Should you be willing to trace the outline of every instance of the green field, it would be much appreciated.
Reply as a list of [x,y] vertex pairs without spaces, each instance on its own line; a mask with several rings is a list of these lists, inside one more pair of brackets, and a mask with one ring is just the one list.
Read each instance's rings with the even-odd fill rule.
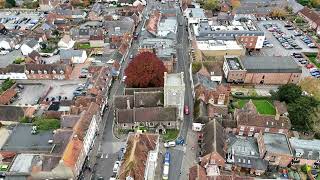
[[[257,109],[257,110],[260,114],[271,115],[275,115],[276,113],[276,111],[273,105],[273,104],[266,100],[252,100]],[[239,108],[241,108],[250,100],[241,100],[237,101],[237,104]]]

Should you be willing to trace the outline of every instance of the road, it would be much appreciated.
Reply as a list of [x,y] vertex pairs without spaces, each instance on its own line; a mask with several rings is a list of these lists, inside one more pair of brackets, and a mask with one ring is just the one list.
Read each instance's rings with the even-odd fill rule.
[[[183,26],[178,26],[177,39],[177,55],[178,59],[177,68],[177,72],[184,72],[184,78],[186,87],[185,90],[185,105],[189,105],[190,115],[185,115],[184,121],[180,130],[180,134],[187,142],[187,135],[189,130],[191,131],[192,122],[193,106],[193,100],[191,86],[190,76],[189,69],[190,65],[189,52],[189,46],[188,33],[186,30],[185,25],[187,24],[184,18],[183,19]],[[185,179],[181,176],[183,167],[186,164],[181,164],[186,156],[186,152],[190,149],[187,144],[187,146],[178,146],[169,150],[172,158],[170,166],[169,175],[169,179],[174,180]],[[180,11],[178,17],[184,17],[183,16]]]
[[[108,179],[113,175],[112,171],[113,165],[117,158],[120,148],[125,146],[125,139],[120,140],[114,137],[113,132],[113,122],[114,118],[112,104],[112,96],[117,95],[123,94],[124,90],[124,84],[118,80],[114,82],[114,83],[110,92],[109,99],[111,100],[109,105],[110,109],[106,111],[103,117],[103,121],[105,121],[105,126],[102,141],[98,153],[97,158],[97,163],[94,168],[95,172],[94,180],[99,177],[103,177],[104,179]],[[188,51],[189,48],[188,33],[186,30],[185,26],[179,26],[177,36],[177,54],[178,60],[176,68],[176,72],[184,72],[186,88],[185,100],[185,104],[189,106],[190,112],[191,115],[185,117],[184,121],[181,127],[180,135],[186,139],[187,139],[187,134],[191,127],[193,107],[193,102],[189,70],[190,65]],[[170,167],[169,176],[169,180],[176,180],[180,179],[180,173],[176,172],[181,172],[184,155],[187,148],[182,146],[178,146],[170,150],[172,155],[172,163]],[[139,46],[139,41],[146,36],[139,36],[138,40],[134,40],[130,49],[127,57],[122,66],[121,71],[119,77],[122,77],[123,71],[127,65],[131,61],[128,57],[132,54],[136,54]],[[143,19],[137,28],[136,32],[144,31],[143,27],[148,13],[153,7],[157,7],[161,6],[160,3],[154,1],[150,1],[146,7],[143,13]],[[141,35],[146,33],[138,33]],[[158,164],[161,166],[163,164]],[[178,16],[182,16],[181,14]]]
[[[118,159],[118,155],[120,148],[125,146],[126,139],[119,139],[115,137],[113,131],[114,117],[112,103],[113,103],[112,98],[116,95],[120,95],[124,93],[124,89],[125,87],[124,83],[120,80],[116,80],[113,84],[109,96],[110,101],[109,105],[109,109],[105,113],[103,117],[103,121],[105,122],[105,125],[100,146],[99,147],[97,158],[97,163],[94,169],[95,170],[94,179],[101,177],[105,179],[109,179],[110,177],[114,175],[112,171],[114,163]],[[130,61],[129,57],[136,54],[139,46],[139,40],[133,40],[132,45],[129,50],[128,55],[122,65],[120,70],[119,79],[121,79],[124,73],[124,69],[126,68]],[[136,32],[141,32],[145,22],[146,18],[146,14],[150,9],[149,2],[143,13],[144,15],[142,20],[136,29]]]

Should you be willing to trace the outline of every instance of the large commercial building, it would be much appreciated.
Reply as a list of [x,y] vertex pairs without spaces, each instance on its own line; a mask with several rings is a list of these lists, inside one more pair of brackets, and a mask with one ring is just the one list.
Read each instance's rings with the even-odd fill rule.
[[227,80],[227,82],[241,83],[256,84],[279,84],[298,83],[302,72],[301,67],[297,65],[293,58],[289,56],[279,57],[269,56],[259,57],[255,57],[251,56],[239,58],[240,57],[234,57],[226,56],[224,62],[223,69],[225,77]]

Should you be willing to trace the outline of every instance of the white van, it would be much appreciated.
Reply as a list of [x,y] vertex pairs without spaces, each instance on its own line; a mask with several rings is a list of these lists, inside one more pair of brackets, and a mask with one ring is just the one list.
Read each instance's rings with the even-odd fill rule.
[[118,172],[120,165],[120,161],[116,161],[113,167],[113,173],[118,173]]
[[169,165],[167,164],[165,164],[163,170],[163,175],[162,179],[164,180],[168,180],[169,172]]

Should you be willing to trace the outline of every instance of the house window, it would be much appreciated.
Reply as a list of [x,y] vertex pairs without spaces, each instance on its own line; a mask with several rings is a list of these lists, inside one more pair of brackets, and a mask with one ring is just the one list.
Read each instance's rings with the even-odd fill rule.
[[127,127],[127,126],[124,122],[123,127]]
[[153,123],[151,122],[148,124],[151,126],[153,126]]
[[269,132],[270,129],[269,128],[265,128],[265,132]]
[[252,133],[254,131],[254,127],[251,127],[250,130]]
[[171,126],[171,123],[169,122],[166,124],[169,126]]

